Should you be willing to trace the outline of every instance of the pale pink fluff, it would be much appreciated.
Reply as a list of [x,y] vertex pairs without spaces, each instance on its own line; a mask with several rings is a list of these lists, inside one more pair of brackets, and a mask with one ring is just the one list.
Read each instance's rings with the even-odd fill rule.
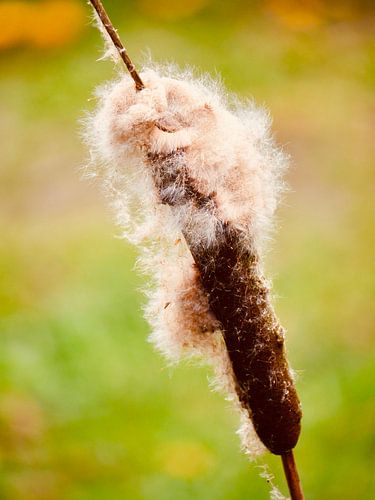
[[[280,177],[285,165],[285,157],[274,145],[269,133],[269,121],[267,115],[250,104],[243,106],[237,105],[230,110],[220,86],[209,80],[197,80],[188,74],[173,76],[167,71],[146,70],[140,75],[147,88],[137,93],[133,81],[127,76],[99,91],[99,109],[88,119],[86,129],[94,163],[102,163],[96,172],[102,178],[111,196],[114,209],[125,236],[134,243],[144,243],[141,263],[154,279],[154,285],[148,290],[149,302],[145,312],[152,327],[151,341],[171,360],[175,361],[186,355],[199,354],[214,365],[217,383],[239,407],[232,372],[218,323],[209,311],[208,300],[197,279],[191,255],[181,234],[181,227],[188,228],[194,241],[209,247],[220,232],[220,223],[228,221],[242,231],[241,245],[249,245],[258,250],[267,235],[282,187]],[[216,209],[214,214],[203,209],[184,205],[172,215],[170,207],[159,203],[146,157],[147,153],[170,153],[183,148],[185,152],[185,163],[196,188],[204,195],[215,193]],[[240,432],[244,449],[255,456],[265,449],[256,436],[247,413],[242,411]]]

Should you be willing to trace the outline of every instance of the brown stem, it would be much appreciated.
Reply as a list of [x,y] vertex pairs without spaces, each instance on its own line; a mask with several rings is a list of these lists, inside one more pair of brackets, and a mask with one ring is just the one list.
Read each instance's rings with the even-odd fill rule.
[[145,86],[136,69],[127,52],[122,43],[116,30],[110,20],[100,0],[90,0],[90,1],[101,21],[104,27],[118,51],[120,56],[125,64],[129,72],[135,83],[136,90],[139,91],[145,88]]
[[304,496],[297,469],[293,453],[292,450],[281,455],[284,470],[288,485],[289,491],[291,496],[291,500],[304,500]]

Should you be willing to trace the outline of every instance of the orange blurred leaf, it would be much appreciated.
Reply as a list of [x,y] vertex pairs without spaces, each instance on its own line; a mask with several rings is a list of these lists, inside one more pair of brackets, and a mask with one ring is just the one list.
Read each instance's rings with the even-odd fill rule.
[[288,28],[297,29],[310,29],[320,25],[324,20],[324,15],[322,7],[322,3],[318,0],[306,0],[302,1],[294,0],[267,0],[265,4],[266,9],[270,12],[283,24]]
[[31,17],[28,29],[28,39],[31,44],[38,47],[47,47],[64,45],[77,37],[83,27],[85,16],[81,5],[74,1],[52,0],[34,4],[34,8],[31,11]]
[[20,1],[5,1],[0,3],[0,20],[1,24],[0,37],[0,49],[7,48],[17,45],[23,42],[25,38],[25,32],[24,28],[25,22],[29,17],[31,4]]
[[7,1],[0,3],[0,17],[2,28],[0,31],[0,49],[5,49],[23,44],[31,45],[35,47],[46,48],[64,45],[76,39],[84,26],[86,16],[83,6],[78,2],[74,0],[45,0],[37,2]]

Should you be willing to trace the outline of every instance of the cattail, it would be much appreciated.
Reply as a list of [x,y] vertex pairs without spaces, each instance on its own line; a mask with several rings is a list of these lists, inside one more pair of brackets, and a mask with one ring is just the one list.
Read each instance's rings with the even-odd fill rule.
[[231,104],[220,85],[207,78],[195,79],[189,72],[181,73],[171,67],[145,70],[135,77],[124,76],[99,91],[99,106],[87,123],[87,137],[95,162],[102,165],[98,171],[111,195],[115,212],[127,238],[143,247],[142,264],[154,276],[154,286],[148,291],[149,299],[146,314],[153,328],[151,338],[157,348],[174,361],[186,355],[200,355],[214,364],[218,381],[241,410],[243,447],[250,453],[257,454],[265,447],[275,454],[282,455],[287,471],[289,462],[286,458],[297,443],[300,431],[301,409],[285,354],[284,331],[277,319],[270,301],[270,286],[262,274],[262,252],[272,224],[272,218],[283,187],[281,177],[287,162],[285,156],[274,144],[270,134],[268,115],[251,104]]

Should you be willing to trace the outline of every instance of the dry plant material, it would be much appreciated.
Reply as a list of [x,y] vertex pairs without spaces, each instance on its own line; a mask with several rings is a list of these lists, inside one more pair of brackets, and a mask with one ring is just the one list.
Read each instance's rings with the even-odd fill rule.
[[210,357],[217,368],[219,382],[228,388],[232,399],[237,399],[248,420],[243,444],[247,450],[253,447],[254,439],[248,440],[251,420],[262,443],[273,453],[281,454],[295,447],[300,429],[300,406],[284,351],[284,333],[270,304],[269,287],[262,274],[261,265],[262,244],[267,234],[282,186],[279,176],[285,167],[285,158],[270,139],[268,117],[252,105],[229,110],[224,95],[214,82],[195,80],[190,75],[162,76],[160,71],[147,70],[140,75],[146,88],[138,93],[128,75],[102,90],[98,111],[90,118],[88,129],[92,153],[103,163],[100,173],[114,198],[115,210],[130,241],[146,244],[142,263],[155,275],[155,287],[148,292],[150,299],[147,315],[153,327],[152,339],[158,348],[173,360],[185,355],[198,354]]
[[[219,84],[207,78],[196,79],[189,72],[179,73],[174,67],[146,69],[139,75],[130,61],[131,77],[127,75],[98,91],[99,106],[87,121],[87,137],[98,177],[103,179],[125,237],[143,248],[141,264],[153,277],[153,284],[147,292],[150,299],[145,313],[153,329],[150,340],[173,362],[184,356],[199,355],[214,365],[217,384],[226,391],[241,413],[241,435],[243,448],[254,457],[267,447],[274,454],[282,455],[288,479],[294,480],[292,450],[296,445],[300,431],[301,408],[285,353],[284,332],[276,317],[270,301],[270,286],[262,273],[262,256],[276,206],[283,188],[281,177],[287,162],[281,150],[275,146],[270,134],[268,116],[251,103],[232,103]],[[127,51],[115,40],[121,56]],[[292,498],[303,498],[297,488]]]

